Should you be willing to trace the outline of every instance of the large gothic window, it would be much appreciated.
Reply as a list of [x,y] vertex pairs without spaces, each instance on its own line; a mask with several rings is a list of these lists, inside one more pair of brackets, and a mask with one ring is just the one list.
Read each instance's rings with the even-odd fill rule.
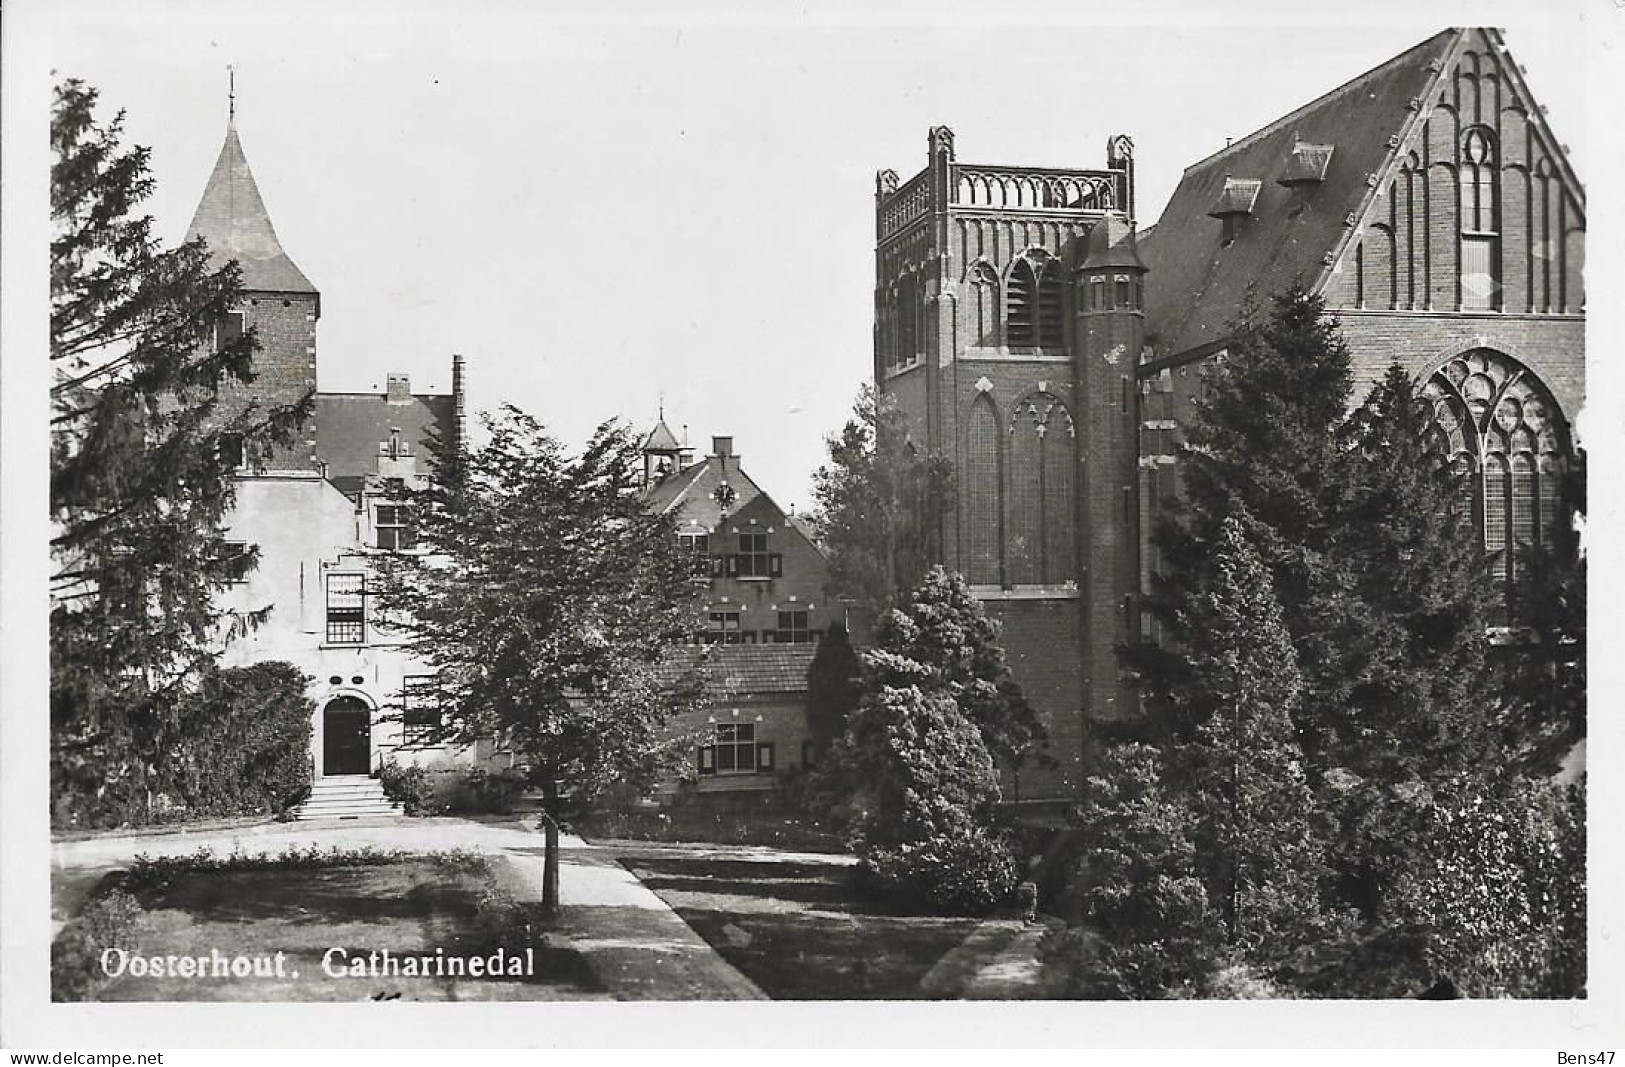
[[1510,592],[1531,551],[1563,551],[1567,547],[1560,481],[1566,471],[1567,443],[1561,414],[1546,388],[1525,367],[1497,352],[1478,348],[1450,361],[1430,378],[1423,391],[1434,407],[1436,429],[1456,471],[1471,476],[1462,483],[1470,488],[1486,551],[1491,555],[1495,576]]
[[1499,223],[1497,193],[1498,162],[1491,133],[1483,127],[1473,127],[1463,137],[1459,166],[1461,225],[1461,304],[1464,309],[1493,309],[1500,306]]

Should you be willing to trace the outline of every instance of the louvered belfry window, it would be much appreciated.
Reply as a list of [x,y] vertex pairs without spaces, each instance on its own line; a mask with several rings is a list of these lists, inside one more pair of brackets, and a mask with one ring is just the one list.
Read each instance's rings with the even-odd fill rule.
[[1047,348],[1061,348],[1064,344],[1064,285],[1061,268],[1058,262],[1051,260],[1044,266],[1039,278],[1038,295],[1038,321],[1037,342],[1039,346]]
[[1030,348],[1036,344],[1036,328],[1037,280],[1030,263],[1025,258],[1017,260],[1011,270],[1007,284],[1006,301],[1006,344],[1012,348]]

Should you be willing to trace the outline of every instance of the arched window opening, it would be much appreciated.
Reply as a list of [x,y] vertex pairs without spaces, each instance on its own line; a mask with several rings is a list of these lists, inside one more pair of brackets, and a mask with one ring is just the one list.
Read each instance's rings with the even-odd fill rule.
[[1059,262],[1051,258],[1043,267],[1039,282],[1038,344],[1042,347],[1060,348],[1064,346],[1064,283]]
[[1463,136],[1459,164],[1461,227],[1461,306],[1465,309],[1494,309],[1500,306],[1499,219],[1497,189],[1498,163],[1491,133],[1482,127],[1473,127]]
[[894,364],[900,367],[908,366],[915,361],[917,349],[918,293],[915,278],[911,275],[905,275],[898,285],[898,308],[897,349]]
[[1017,260],[1011,269],[1007,283],[1005,336],[1007,344],[1012,348],[1031,347],[1036,343],[1035,312],[1037,281],[1030,263],[1023,258]]
[[969,273],[970,290],[967,310],[969,317],[969,331],[972,345],[984,347],[996,347],[998,343],[998,322],[997,315],[998,293],[998,281],[996,273],[990,265],[984,261],[976,264]]

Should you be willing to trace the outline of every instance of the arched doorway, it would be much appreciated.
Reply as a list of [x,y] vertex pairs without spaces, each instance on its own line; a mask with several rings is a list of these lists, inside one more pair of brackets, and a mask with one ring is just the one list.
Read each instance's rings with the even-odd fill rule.
[[357,697],[345,695],[334,698],[325,707],[323,713],[323,763],[322,772],[324,776],[366,774],[370,772],[370,746],[371,712],[366,702]]

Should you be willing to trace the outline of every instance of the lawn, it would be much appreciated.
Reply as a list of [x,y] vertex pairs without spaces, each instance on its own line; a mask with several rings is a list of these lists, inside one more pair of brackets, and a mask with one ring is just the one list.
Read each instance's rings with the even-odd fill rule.
[[[182,869],[135,892],[142,908],[127,936],[129,956],[208,957],[213,949],[227,956],[270,957],[282,953],[281,973],[226,977],[122,974],[99,985],[92,998],[107,1001],[312,1001],[425,1000],[438,1001],[607,999],[607,995],[578,953],[551,944],[532,909],[506,901],[494,901],[490,876],[476,864],[465,869],[426,857],[400,857],[384,862],[267,866],[256,869]],[[332,949],[343,949],[352,959],[385,949],[399,960],[409,957],[489,958],[501,948],[511,958],[533,961],[533,975],[486,977],[386,974],[333,977],[322,964]]]
[[720,954],[773,999],[922,999],[921,980],[978,926],[977,920],[911,914],[860,898],[849,885],[850,864],[838,858],[719,846],[663,846],[643,842],[594,842],[617,857]]

